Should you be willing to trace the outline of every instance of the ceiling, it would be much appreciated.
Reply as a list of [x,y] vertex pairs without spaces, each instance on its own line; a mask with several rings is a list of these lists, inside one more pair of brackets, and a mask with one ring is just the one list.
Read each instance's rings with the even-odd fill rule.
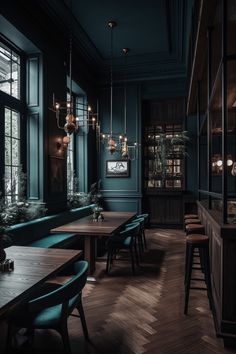
[[[191,0],[85,0],[41,0],[41,5],[58,25],[66,31],[70,28],[73,34],[73,43],[91,65],[96,69],[98,73],[102,73],[110,67],[110,30],[107,24],[109,20],[117,21],[117,25],[113,30],[114,64],[114,72],[117,79],[127,71],[129,80],[155,80],[161,78],[186,77],[187,47],[191,13]],[[126,66],[122,52],[123,47],[130,48]]]

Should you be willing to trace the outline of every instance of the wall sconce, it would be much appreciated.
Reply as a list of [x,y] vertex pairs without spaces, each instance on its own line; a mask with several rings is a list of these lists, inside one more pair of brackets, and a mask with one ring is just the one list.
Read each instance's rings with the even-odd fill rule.
[[[223,167],[223,163],[222,156],[218,154],[215,154],[212,158],[212,172],[217,174],[221,173]],[[233,175],[234,166],[235,164],[235,176],[236,174],[236,162],[233,162],[232,156],[230,155],[231,154],[227,155],[227,167],[231,167],[232,166],[231,174]]]

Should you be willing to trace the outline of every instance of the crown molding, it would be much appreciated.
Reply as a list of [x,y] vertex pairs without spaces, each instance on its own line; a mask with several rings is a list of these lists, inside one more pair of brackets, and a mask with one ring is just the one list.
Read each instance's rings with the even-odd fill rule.
[[[188,0],[165,0],[167,16],[166,22],[168,37],[168,50],[159,52],[148,53],[141,55],[128,55],[128,64],[125,65],[123,57],[114,58],[113,71],[118,82],[124,74],[127,69],[127,80],[155,80],[162,77],[167,77],[171,75],[175,77],[186,75],[186,68],[188,37],[186,29],[187,25],[187,18],[190,14],[190,4]],[[109,69],[110,63],[109,59],[104,58],[74,16],[72,17],[73,39],[73,45],[87,63],[98,73],[99,81],[105,81],[101,76],[106,76]],[[69,33],[69,25],[70,11],[65,1],[51,0],[37,0],[40,6],[50,17],[59,30]]]

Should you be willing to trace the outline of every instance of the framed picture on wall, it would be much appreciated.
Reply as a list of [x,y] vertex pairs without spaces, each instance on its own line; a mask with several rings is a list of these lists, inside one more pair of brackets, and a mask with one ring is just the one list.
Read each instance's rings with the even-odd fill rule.
[[106,163],[106,171],[105,176],[108,177],[130,177],[130,161],[128,160],[107,160]]

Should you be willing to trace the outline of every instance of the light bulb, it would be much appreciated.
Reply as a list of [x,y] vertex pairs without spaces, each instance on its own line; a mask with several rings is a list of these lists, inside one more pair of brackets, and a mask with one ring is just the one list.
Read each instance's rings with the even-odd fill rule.
[[227,166],[232,166],[233,164],[233,160],[231,159],[227,159]]
[[70,137],[68,136],[64,136],[63,139],[63,143],[67,145],[70,143]]
[[219,159],[216,163],[217,166],[220,167],[221,167],[223,163],[222,160]]
[[88,106],[88,111],[90,112],[92,110],[90,106]]
[[55,105],[56,110],[59,110],[60,106],[59,102],[58,104],[57,102]]

